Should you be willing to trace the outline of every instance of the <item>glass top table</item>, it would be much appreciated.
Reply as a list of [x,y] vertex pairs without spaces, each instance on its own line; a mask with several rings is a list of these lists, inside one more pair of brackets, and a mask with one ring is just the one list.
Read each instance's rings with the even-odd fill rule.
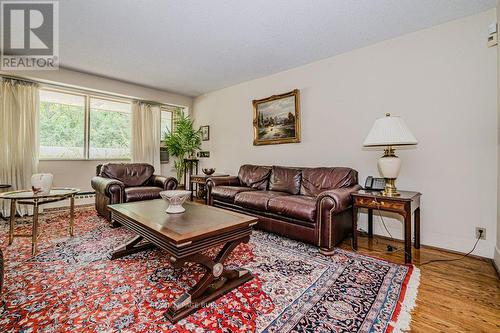
[[21,190],[5,192],[0,194],[0,199],[23,200],[39,200],[43,201],[57,199],[62,200],[74,195],[80,191],[80,189],[72,188],[52,188],[48,194],[37,194],[30,190]]
[[[69,199],[70,203],[70,210],[69,233],[72,237],[74,233],[74,202],[75,196],[80,190],[76,188],[52,188],[48,194],[37,194],[30,190],[19,190],[0,193],[0,199],[9,200],[11,201],[10,210],[9,238],[8,245],[12,244],[15,237],[32,237],[32,255],[36,255],[39,235],[39,224],[38,220],[39,210],[39,206],[45,204]],[[33,225],[31,234],[15,234],[15,227],[16,205],[18,203],[20,204],[33,205]]]

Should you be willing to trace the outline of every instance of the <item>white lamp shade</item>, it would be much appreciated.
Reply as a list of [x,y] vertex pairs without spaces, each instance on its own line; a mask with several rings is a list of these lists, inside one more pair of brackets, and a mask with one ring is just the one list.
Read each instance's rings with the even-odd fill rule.
[[367,147],[372,146],[388,146],[411,145],[415,145],[418,143],[416,139],[404,122],[399,116],[390,116],[388,113],[385,117],[377,119],[371,129],[364,141],[363,146]]

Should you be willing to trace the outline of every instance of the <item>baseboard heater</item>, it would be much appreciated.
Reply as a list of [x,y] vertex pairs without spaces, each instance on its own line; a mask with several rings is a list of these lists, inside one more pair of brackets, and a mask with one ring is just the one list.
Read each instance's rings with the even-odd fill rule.
[[75,196],[76,199],[82,199],[91,198],[95,197],[95,191],[81,191],[83,192],[78,192]]

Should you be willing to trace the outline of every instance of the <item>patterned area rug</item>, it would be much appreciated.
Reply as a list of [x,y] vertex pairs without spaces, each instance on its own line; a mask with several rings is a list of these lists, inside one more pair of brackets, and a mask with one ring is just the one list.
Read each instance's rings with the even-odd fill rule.
[[[113,229],[90,208],[77,209],[75,238],[67,238],[68,211],[54,211],[43,214],[41,220],[42,237],[38,255],[30,258],[30,240],[17,238],[12,246],[7,247],[7,225],[0,221],[0,245],[6,258],[6,278],[3,292],[5,303],[0,309],[0,332],[390,332],[408,328],[410,320],[409,313],[414,305],[418,285],[419,271],[415,267],[399,265],[338,249],[332,257],[323,256],[312,246],[260,231],[255,231],[249,244],[241,244],[227,262],[249,268],[255,274],[255,278],[176,324],[171,324],[163,315],[173,300],[194,284],[203,272],[195,265],[173,270],[162,250],[150,250],[113,261],[108,259],[112,249],[134,235],[123,227]],[[18,231],[29,231],[31,224],[25,219],[18,223]]]

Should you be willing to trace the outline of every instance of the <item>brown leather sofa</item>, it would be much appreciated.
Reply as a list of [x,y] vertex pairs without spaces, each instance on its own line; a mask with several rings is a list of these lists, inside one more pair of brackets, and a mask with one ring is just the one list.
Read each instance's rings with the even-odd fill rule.
[[96,169],[96,175],[91,180],[91,185],[96,194],[96,202],[95,206],[98,214],[104,217],[111,222],[111,214],[107,207],[110,204],[148,200],[160,198],[159,192],[166,190],[172,190],[177,188],[177,180],[172,177],[165,177],[154,174],[154,166],[143,163],[106,163],[108,164],[98,165]]
[[207,204],[259,217],[258,227],[265,230],[319,246],[321,252],[325,254],[331,254],[334,246],[340,242],[351,232],[352,204],[351,193],[361,188],[358,184],[357,171],[349,168],[341,167],[300,168],[273,166],[242,165],[237,176],[225,177],[215,177],[207,179]]

